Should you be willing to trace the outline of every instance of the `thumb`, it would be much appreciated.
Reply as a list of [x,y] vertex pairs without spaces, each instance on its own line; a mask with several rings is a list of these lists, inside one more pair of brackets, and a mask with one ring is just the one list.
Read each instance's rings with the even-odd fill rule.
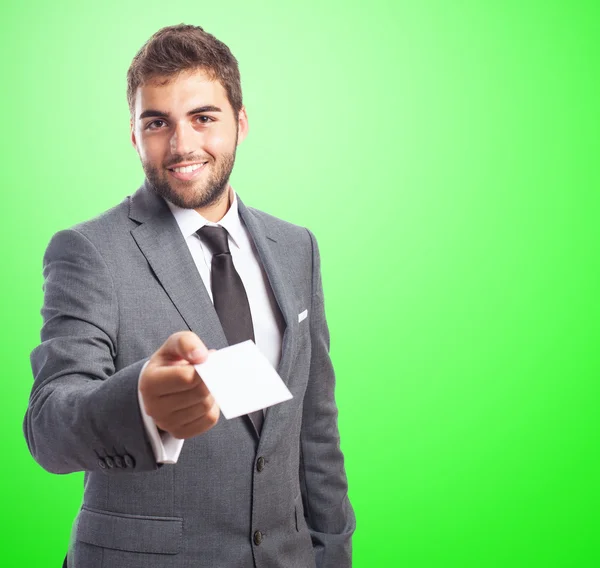
[[164,364],[173,364],[179,362],[186,361],[192,364],[198,364],[204,362],[208,356],[209,352],[205,345],[196,334],[190,331],[183,331],[172,334],[159,349],[156,353],[157,358]]

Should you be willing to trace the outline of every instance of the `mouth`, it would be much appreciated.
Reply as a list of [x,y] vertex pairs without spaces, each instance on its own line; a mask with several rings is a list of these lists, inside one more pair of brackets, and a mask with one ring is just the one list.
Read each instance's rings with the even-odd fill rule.
[[186,164],[182,164],[175,167],[167,168],[170,175],[179,180],[188,181],[193,179],[200,175],[204,168],[204,166],[209,162],[198,162],[200,163]]

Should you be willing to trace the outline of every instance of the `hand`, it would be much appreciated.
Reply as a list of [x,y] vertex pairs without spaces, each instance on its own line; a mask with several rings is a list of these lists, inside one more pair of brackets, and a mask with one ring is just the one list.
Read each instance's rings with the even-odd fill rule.
[[172,334],[166,341],[151,357],[140,378],[139,388],[147,415],[151,416],[159,428],[180,439],[187,439],[207,431],[217,423],[220,413],[219,407],[193,366],[206,361],[210,352],[195,333],[187,331]]

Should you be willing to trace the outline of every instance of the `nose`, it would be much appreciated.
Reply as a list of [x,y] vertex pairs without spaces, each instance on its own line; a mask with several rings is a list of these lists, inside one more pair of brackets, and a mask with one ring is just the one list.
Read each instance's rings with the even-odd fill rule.
[[181,155],[185,155],[194,152],[194,137],[198,135],[191,125],[186,122],[180,122],[175,125],[170,141],[170,150],[172,154]]

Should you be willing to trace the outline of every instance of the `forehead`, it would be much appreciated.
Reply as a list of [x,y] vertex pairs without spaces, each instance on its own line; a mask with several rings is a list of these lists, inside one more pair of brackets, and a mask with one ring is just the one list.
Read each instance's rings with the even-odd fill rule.
[[137,117],[143,110],[154,109],[174,114],[178,112],[184,114],[188,109],[211,105],[232,110],[227,98],[226,91],[219,81],[213,78],[203,70],[195,70],[191,71],[185,71],[173,76],[156,76],[138,87],[135,97],[135,113]]

